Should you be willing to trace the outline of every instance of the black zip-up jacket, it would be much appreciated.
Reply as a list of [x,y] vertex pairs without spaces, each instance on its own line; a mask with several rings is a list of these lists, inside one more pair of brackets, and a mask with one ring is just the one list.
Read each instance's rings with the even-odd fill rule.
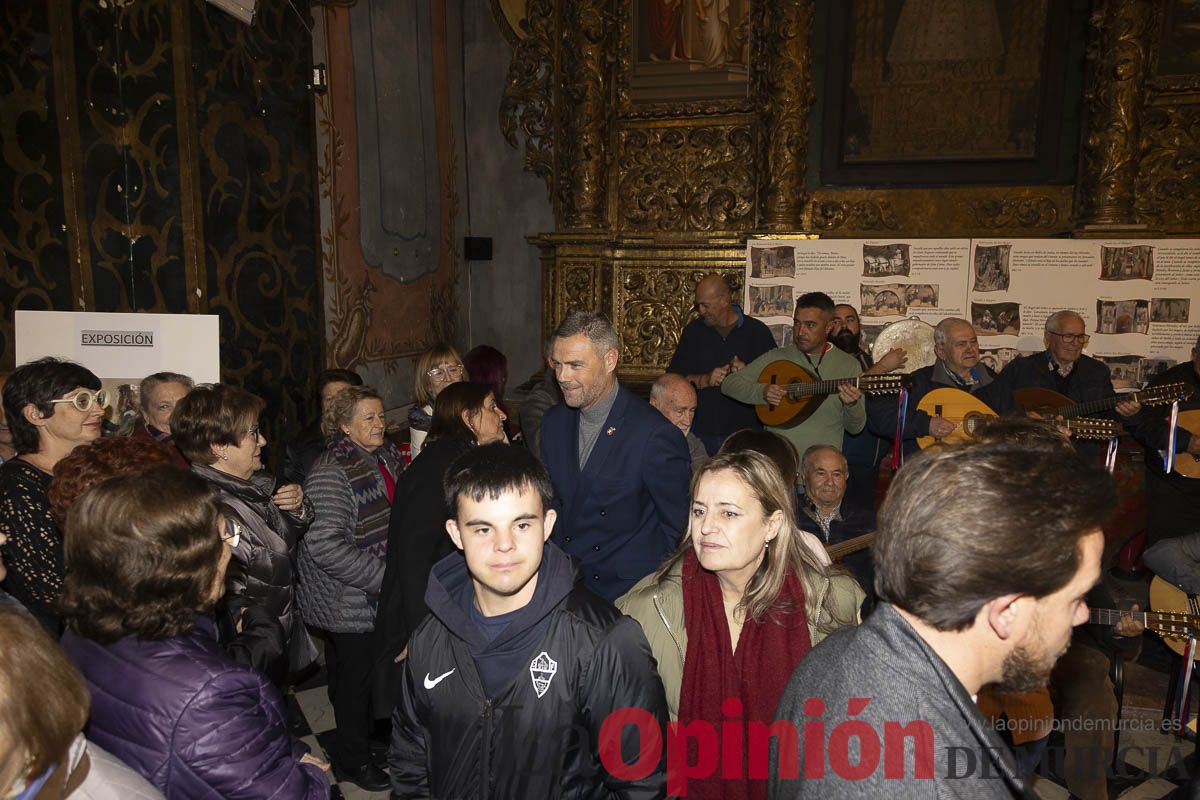
[[[661,798],[665,796],[665,749],[647,776],[623,781],[606,772],[598,756],[601,727],[611,713],[627,707],[644,710],[636,716],[664,730],[667,719],[665,695],[651,652],[639,625],[575,581],[568,556],[547,542],[533,600],[496,639],[487,644],[468,617],[474,591],[464,560],[456,555],[440,561],[432,571],[426,600],[432,612],[411,636],[403,673],[400,699],[394,711],[390,763],[393,798],[469,798],[507,800],[514,798]],[[490,671],[507,662],[514,648],[522,647],[523,634],[545,625],[545,633],[528,648],[532,653],[500,691],[488,698],[476,664]],[[631,766],[639,761],[639,735],[634,724],[620,728],[622,761]]]

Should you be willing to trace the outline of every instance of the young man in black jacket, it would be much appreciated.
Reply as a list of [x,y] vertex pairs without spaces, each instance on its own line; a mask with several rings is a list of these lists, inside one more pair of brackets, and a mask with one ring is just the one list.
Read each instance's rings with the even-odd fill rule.
[[[548,541],[555,522],[549,478],[543,466],[525,449],[499,444],[474,448],[449,467],[444,488],[452,514],[445,527],[460,551],[434,565],[425,599],[431,612],[411,636],[401,682],[401,696],[394,713],[390,763],[393,798],[659,798],[665,795],[665,757],[648,718],[660,732],[668,719],[663,687],[640,626],[580,584],[570,558]],[[619,723],[633,707],[646,729]]]

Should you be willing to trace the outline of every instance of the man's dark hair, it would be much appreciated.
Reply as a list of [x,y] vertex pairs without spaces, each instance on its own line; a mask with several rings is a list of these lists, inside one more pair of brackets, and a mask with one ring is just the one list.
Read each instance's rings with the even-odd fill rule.
[[1112,478],[1104,471],[1083,462],[1075,453],[1050,444],[1032,447],[1003,442],[924,451],[904,465],[896,477],[879,512],[877,535],[872,553],[876,571],[875,588],[878,598],[909,612],[941,631],[959,631],[970,626],[982,605],[1004,594],[1025,594],[1040,598],[1059,590],[1071,580],[1080,567],[1080,538],[1099,528],[1112,512],[1116,491]]
[[447,507],[457,516],[459,498],[464,495],[479,503],[486,496],[494,500],[506,492],[518,492],[531,487],[541,498],[543,512],[550,507],[553,497],[553,489],[547,469],[526,448],[494,443],[473,448],[455,460],[447,471],[444,488]]
[[14,447],[17,454],[37,453],[39,448],[38,427],[28,422],[23,413],[25,406],[33,404],[44,418],[55,414],[56,405],[51,402],[81,386],[97,392],[102,386],[100,378],[80,364],[52,357],[45,357],[22,365],[12,372],[4,385],[3,394],[4,411],[12,434]]
[[765,455],[773,461],[786,481],[794,485],[799,471],[799,459],[794,446],[789,440],[777,433],[763,429],[742,429],[730,435],[720,447],[719,454],[752,451]]
[[796,302],[796,309],[805,308],[815,308],[832,315],[834,308],[834,302],[825,292],[808,292],[799,296]]
[[324,370],[319,373],[317,380],[318,395],[320,395],[329,384],[341,382],[349,384],[352,386],[362,386],[364,382],[361,376],[354,372],[349,370],[333,368]]

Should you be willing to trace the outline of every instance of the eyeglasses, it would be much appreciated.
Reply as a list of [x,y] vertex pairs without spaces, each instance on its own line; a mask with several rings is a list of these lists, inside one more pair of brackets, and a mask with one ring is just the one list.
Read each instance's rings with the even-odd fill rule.
[[96,402],[103,408],[108,406],[111,398],[108,390],[104,389],[94,392],[85,389],[80,391],[68,398],[52,400],[50,404],[72,404],[78,411],[88,412]]
[[260,429],[257,425],[247,430],[246,435],[256,441],[260,434]]
[[1090,336],[1086,334],[1065,334],[1052,331],[1048,331],[1048,333],[1059,337],[1067,344],[1073,344],[1078,343],[1084,346],[1086,346],[1090,340]]
[[432,379],[438,379],[447,376],[454,379],[461,378],[464,370],[463,366],[457,365],[444,368],[436,367],[428,370],[427,375]]
[[226,520],[225,530],[221,534],[221,539],[228,544],[231,549],[235,549],[239,546],[242,531],[242,527],[237,521],[231,520]]

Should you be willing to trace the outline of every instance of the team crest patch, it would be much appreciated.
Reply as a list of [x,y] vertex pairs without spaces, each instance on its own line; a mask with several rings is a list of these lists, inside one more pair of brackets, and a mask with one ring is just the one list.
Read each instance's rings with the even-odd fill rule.
[[530,670],[533,686],[538,698],[542,698],[547,691],[553,678],[557,672],[558,666],[557,662],[550,657],[544,650],[531,661]]

